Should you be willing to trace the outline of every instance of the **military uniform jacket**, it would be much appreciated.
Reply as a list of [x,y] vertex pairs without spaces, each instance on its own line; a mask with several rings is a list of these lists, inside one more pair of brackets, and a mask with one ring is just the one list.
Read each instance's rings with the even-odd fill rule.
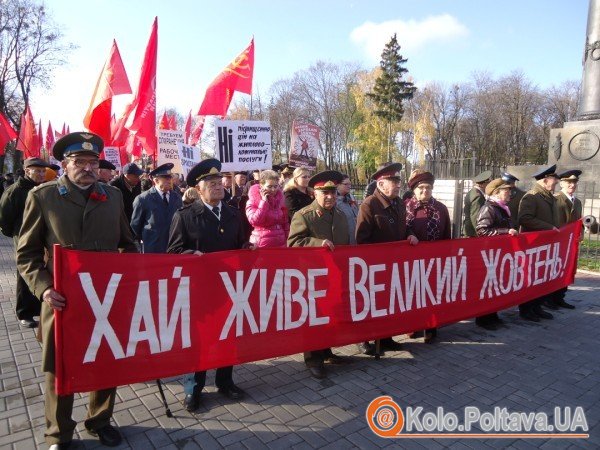
[[205,253],[239,249],[243,248],[246,243],[245,231],[239,211],[221,202],[220,220],[212,211],[207,209],[202,201],[196,201],[190,205],[183,207],[175,213],[170,227],[167,253],[189,254],[198,251]]
[[117,179],[111,180],[108,184],[117,188],[121,191],[123,198],[124,208],[125,212],[128,222],[130,222],[132,217],[133,209],[133,203],[135,198],[141,194],[141,182],[139,183],[130,190],[127,181],[122,173]]
[[144,253],[165,253],[167,249],[169,237],[169,231],[174,214],[182,205],[181,195],[175,190],[170,190],[168,207],[164,204],[162,193],[159,192],[156,187],[152,188],[136,197],[133,204],[133,213],[131,221],[131,226],[136,238],[142,240],[144,244]]
[[511,198],[508,203],[508,206],[511,214],[511,218],[512,228],[518,229],[518,214],[520,202],[523,197],[526,193],[524,191],[516,187],[512,189]]
[[[64,175],[57,180],[45,183],[33,189],[27,198],[17,252],[17,267],[33,294],[40,299],[44,291],[53,286],[53,244],[59,244],[68,249],[115,252],[120,249],[131,252],[137,252],[125,215],[120,190],[97,182],[90,188],[104,199],[102,200],[87,199]],[[44,301],[41,312],[41,328],[43,344],[42,367],[44,371],[54,371],[54,311]]]
[[315,199],[311,204],[301,209],[294,214],[290,226],[290,232],[287,241],[288,247],[304,247],[308,246],[317,247],[321,247],[325,239],[329,240],[335,245],[345,245],[349,244],[348,224],[346,216],[335,207],[330,210],[323,209]]
[[572,203],[568,196],[561,191],[555,195],[557,209],[558,211],[558,227],[561,227],[569,223],[571,223],[581,219],[582,215],[582,203],[578,198],[574,198]]
[[377,188],[373,195],[369,197],[360,205],[356,227],[356,243],[361,244],[391,242],[405,240],[409,234],[414,234],[406,227],[406,208],[404,203],[398,198],[391,202]]
[[0,199],[0,227],[1,231],[5,236],[12,237],[18,237],[21,226],[26,199],[28,194],[36,185],[32,180],[21,176],[15,183],[8,187]]
[[546,191],[543,187],[536,183],[534,187],[523,196],[519,208],[518,220],[521,227],[522,231],[533,231],[550,230],[558,226],[558,213],[555,199],[552,192]]
[[486,200],[483,192],[476,187],[473,187],[467,194],[464,199],[464,205],[463,209],[464,215],[463,230],[463,234],[469,237],[477,237],[476,227],[477,221],[481,207],[483,206]]

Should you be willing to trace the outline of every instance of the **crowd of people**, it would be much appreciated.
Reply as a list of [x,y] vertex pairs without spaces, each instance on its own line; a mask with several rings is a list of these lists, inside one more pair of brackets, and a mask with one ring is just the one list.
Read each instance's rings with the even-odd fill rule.
[[[54,289],[52,274],[52,245],[57,244],[79,250],[201,254],[246,248],[281,247],[324,247],[334,251],[336,246],[405,241],[415,247],[421,242],[451,239],[451,221],[446,206],[433,196],[435,178],[432,173],[419,169],[412,171],[406,181],[407,190],[402,192],[403,180],[400,162],[384,164],[374,175],[361,204],[353,197],[350,177],[337,171],[329,170],[313,174],[309,169],[284,166],[262,171],[222,173],[219,160],[207,159],[194,166],[184,180],[172,172],[173,164],[163,164],[146,175],[135,163],[128,163],[116,177],[114,166],[98,158],[104,146],[102,140],[92,133],[70,133],[57,141],[53,148],[53,156],[62,163],[63,175],[58,178],[43,159],[31,158],[24,161],[24,172],[2,195],[0,202],[0,229],[15,241],[17,267],[17,316],[23,326],[36,328],[39,315],[43,349],[43,369],[46,374],[46,443],[57,448],[66,448],[71,442],[76,424],[71,417],[74,396],[57,396],[54,387],[54,310],[62,310],[68,300]],[[466,237],[505,235],[513,236],[523,231],[554,230],[581,217],[582,207],[575,193],[581,171],[571,170],[558,174],[554,165],[537,173],[533,189],[526,193],[515,187],[516,177],[507,173],[493,180],[491,171],[475,176],[473,189],[465,196],[463,232]],[[114,406],[116,387],[91,393],[85,428],[105,446],[117,446],[121,441],[120,432],[109,423]],[[534,322],[552,319],[552,314],[544,309],[575,308],[564,300],[566,288],[519,305],[521,318]],[[326,365],[346,364],[347,359],[327,348],[304,353],[305,363],[312,376],[320,380],[327,376]],[[194,412],[201,403],[207,373],[199,372],[184,377],[184,407]],[[233,366],[217,369],[215,383],[220,393],[233,400],[243,399],[245,392],[233,382]],[[362,353],[375,357],[403,348],[399,342],[388,337],[374,342],[362,342],[357,345]],[[476,318],[476,325],[493,330],[502,325],[502,319],[494,313]],[[426,343],[434,342],[438,331],[435,327],[411,334],[411,338],[423,337]],[[561,191],[555,195],[553,190],[560,181]],[[50,169],[53,173],[53,181],[46,180]],[[151,185],[142,188],[144,179]]]

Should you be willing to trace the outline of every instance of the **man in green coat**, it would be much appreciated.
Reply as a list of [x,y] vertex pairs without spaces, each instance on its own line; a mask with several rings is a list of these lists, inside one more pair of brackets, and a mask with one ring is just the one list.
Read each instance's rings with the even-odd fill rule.
[[[533,231],[553,230],[558,231],[558,210],[553,192],[558,180],[556,173],[556,164],[535,174],[536,183],[533,188],[524,195],[520,203],[518,218],[519,224],[522,232]],[[553,315],[543,310],[541,306],[548,300],[552,298],[553,294],[549,294],[524,303],[519,306],[520,314],[523,319],[531,321],[539,322],[540,318],[549,319],[553,319]]]
[[[287,245],[291,247],[324,247],[333,251],[336,245],[349,245],[348,223],[344,214],[336,208],[337,186],[343,179],[343,175],[336,171],[324,171],[313,176],[309,181],[309,186],[315,190],[315,200],[309,205],[296,212],[292,218]],[[321,379],[326,377],[324,362],[335,364],[342,364],[346,362],[344,358],[333,354],[330,348],[320,350],[305,352],[304,357],[305,363],[314,378]]]
[[[558,226],[561,227],[569,223],[576,222],[582,218],[582,203],[575,195],[579,179],[582,172],[581,170],[569,170],[559,174],[561,190],[555,195],[558,212]],[[576,309],[573,305],[564,301],[568,288],[565,287],[555,292],[554,298],[548,301],[548,304],[557,308]],[[580,237],[583,238],[583,232]]]
[[[78,132],[69,134],[58,140],[53,148],[54,157],[62,162],[65,174],[57,180],[43,184],[32,190],[27,197],[17,252],[17,267],[33,294],[42,301],[40,325],[43,345],[42,369],[45,373],[45,395],[46,441],[50,448],[66,448],[71,444],[76,423],[71,417],[74,395],[57,396],[55,385],[54,311],[62,311],[70,300],[65,298],[55,290],[53,282],[53,245],[57,244],[70,249],[94,251],[115,251],[119,249],[135,252],[136,247],[125,215],[121,192],[116,188],[97,182],[98,156],[104,146],[100,137],[91,133]],[[110,424],[115,399],[116,387],[102,390],[91,392],[85,427],[91,436],[97,436],[102,444],[108,446],[118,446],[122,439],[119,431]]]
[[476,226],[479,213],[486,200],[485,193],[485,188],[492,178],[492,172],[488,170],[481,173],[474,178],[473,177],[474,187],[465,195],[463,210],[464,214],[463,231],[463,235],[470,237],[477,237]]
[[[28,158],[23,162],[24,176],[20,178],[5,191],[0,199],[0,228],[2,233],[9,237],[13,237],[14,247],[16,251],[23,217],[23,213],[27,196],[32,189],[45,181],[45,175],[48,164],[40,158]],[[35,328],[38,324],[33,317],[40,315],[40,301],[32,294],[23,278],[17,270],[16,301],[16,312],[20,325],[27,328]]]
[[511,185],[511,196],[508,205],[511,216],[511,222],[513,228],[518,229],[518,213],[520,202],[526,192],[516,187],[516,182],[520,180],[515,176],[507,172],[501,173],[501,179],[507,184]]

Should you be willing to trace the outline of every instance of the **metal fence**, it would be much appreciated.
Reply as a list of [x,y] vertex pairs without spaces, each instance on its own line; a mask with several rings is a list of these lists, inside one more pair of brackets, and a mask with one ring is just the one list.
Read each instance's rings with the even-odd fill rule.
[[[582,240],[580,244],[579,263],[579,268],[595,271],[600,271],[600,183],[580,181],[576,195],[581,200],[583,208],[583,216],[588,218]],[[463,199],[466,192],[470,189],[472,184],[470,179],[450,179],[444,184],[455,187],[443,193],[441,201],[446,204],[451,214],[452,228],[452,238],[460,238],[463,216]],[[353,193],[358,201],[362,201],[365,185],[355,184],[353,188]],[[436,193],[434,188],[434,195],[437,199],[441,192]],[[440,176],[435,177],[439,180],[445,180]],[[438,182],[435,187],[439,189]]]

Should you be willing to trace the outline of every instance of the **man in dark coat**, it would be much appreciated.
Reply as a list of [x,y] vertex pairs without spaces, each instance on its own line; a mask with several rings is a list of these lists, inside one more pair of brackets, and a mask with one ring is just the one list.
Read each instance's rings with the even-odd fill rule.
[[[15,252],[17,247],[27,195],[35,187],[44,182],[46,169],[48,165],[44,160],[37,158],[29,158],[24,161],[24,176],[20,178],[6,190],[0,199],[0,228],[3,234],[9,237],[13,237]],[[40,314],[41,306],[39,299],[32,294],[24,280],[17,270],[16,301],[16,314],[21,326],[28,328],[34,328],[38,325],[34,318]]]
[[102,159],[99,160],[98,177],[98,181],[105,183],[109,183],[113,178],[113,173],[112,171],[116,169],[116,166],[109,161]]
[[[79,250],[115,252],[120,249],[135,252],[136,248],[124,212],[120,191],[97,180],[98,156],[103,147],[102,138],[91,133],[78,132],[68,134],[57,141],[53,148],[54,157],[64,163],[65,174],[55,181],[45,183],[31,190],[27,198],[17,253],[17,267],[34,295],[42,300],[41,319],[40,325],[42,337],[42,369],[45,373],[45,401],[46,441],[48,445],[66,449],[71,443],[76,424],[71,418],[74,395],[57,395],[55,389],[54,311],[62,311],[69,302],[81,300],[65,298],[53,288],[53,245],[58,244]],[[118,430],[110,424],[116,393],[116,387],[90,392],[85,429],[105,446],[118,446],[122,439]]]
[[503,181],[511,186],[511,197],[508,203],[508,207],[511,215],[512,228],[518,229],[518,211],[520,202],[525,193],[523,190],[516,187],[516,182],[520,180],[515,176],[507,172],[503,172],[501,175],[502,182]]
[[472,189],[467,193],[464,199],[463,214],[464,212],[463,233],[464,235],[470,237],[477,237],[476,226],[479,212],[485,201],[485,188],[492,178],[492,171],[485,171],[473,178],[474,185]]
[[[401,184],[401,178],[400,171],[403,166],[399,163],[395,163],[386,166],[376,172],[372,177],[376,182],[376,190],[360,205],[356,228],[356,244],[364,244],[390,242],[406,240],[412,245],[416,245],[419,241],[406,227],[406,210],[405,205],[399,197]],[[381,350],[397,350],[401,349],[401,344],[389,337],[380,340]],[[376,347],[368,342],[364,342],[358,346],[362,352],[368,355],[376,355]]]
[[109,182],[110,185],[119,189],[122,193],[125,212],[128,222],[131,222],[133,211],[133,203],[136,197],[140,195],[142,191],[141,188],[140,177],[143,173],[143,170],[134,163],[128,163],[123,168],[122,174],[118,177]]
[[[189,254],[201,255],[205,253],[239,249],[247,246],[242,221],[239,212],[222,201],[224,196],[220,161],[216,159],[208,159],[199,163],[190,170],[186,180],[188,186],[197,188],[201,199],[178,210],[174,215],[170,229],[168,244],[168,253]],[[201,394],[206,378],[206,371],[187,375],[184,379],[184,390],[185,394],[184,407],[190,412],[195,411],[199,406]],[[216,369],[215,383],[220,393],[235,401],[244,397],[244,391],[235,385],[232,378],[233,366]]]
[[[555,195],[558,212],[558,227],[561,227],[569,223],[573,223],[582,218],[582,203],[575,195],[579,178],[582,172],[581,170],[569,170],[557,175],[560,179],[561,191]],[[570,309],[576,309],[573,305],[564,301],[568,288],[565,287],[555,292],[552,299],[547,300],[546,305],[550,307]]]
[[[336,208],[337,186],[342,181],[343,175],[337,171],[323,171],[310,178],[308,185],[315,193],[315,200],[310,204],[297,211],[292,218],[290,226],[290,231],[287,242],[288,247],[324,247],[333,251],[336,245],[349,245],[348,223],[344,214]],[[304,352],[305,363],[312,376],[318,379],[326,378],[324,363],[337,364],[345,364],[348,360],[332,353],[331,347],[319,350]]]
[[[558,231],[558,209],[556,205],[556,200],[553,194],[554,189],[559,180],[556,171],[556,164],[535,174],[536,183],[533,188],[524,195],[520,203],[518,218],[521,229],[523,232],[532,231],[553,230]],[[520,314],[523,319],[531,321],[539,322],[540,318],[549,319],[553,318],[552,314],[547,312],[542,309],[542,305],[548,300],[553,298],[553,294],[549,294],[524,303],[519,306]]]
[[173,189],[173,180],[171,171],[174,165],[170,163],[166,163],[153,170],[150,175],[154,184],[152,188],[136,197],[133,204],[132,218],[130,224],[136,238],[143,242],[144,253],[165,253],[167,249],[170,228],[172,219],[175,213],[182,205],[182,198],[178,190]]

